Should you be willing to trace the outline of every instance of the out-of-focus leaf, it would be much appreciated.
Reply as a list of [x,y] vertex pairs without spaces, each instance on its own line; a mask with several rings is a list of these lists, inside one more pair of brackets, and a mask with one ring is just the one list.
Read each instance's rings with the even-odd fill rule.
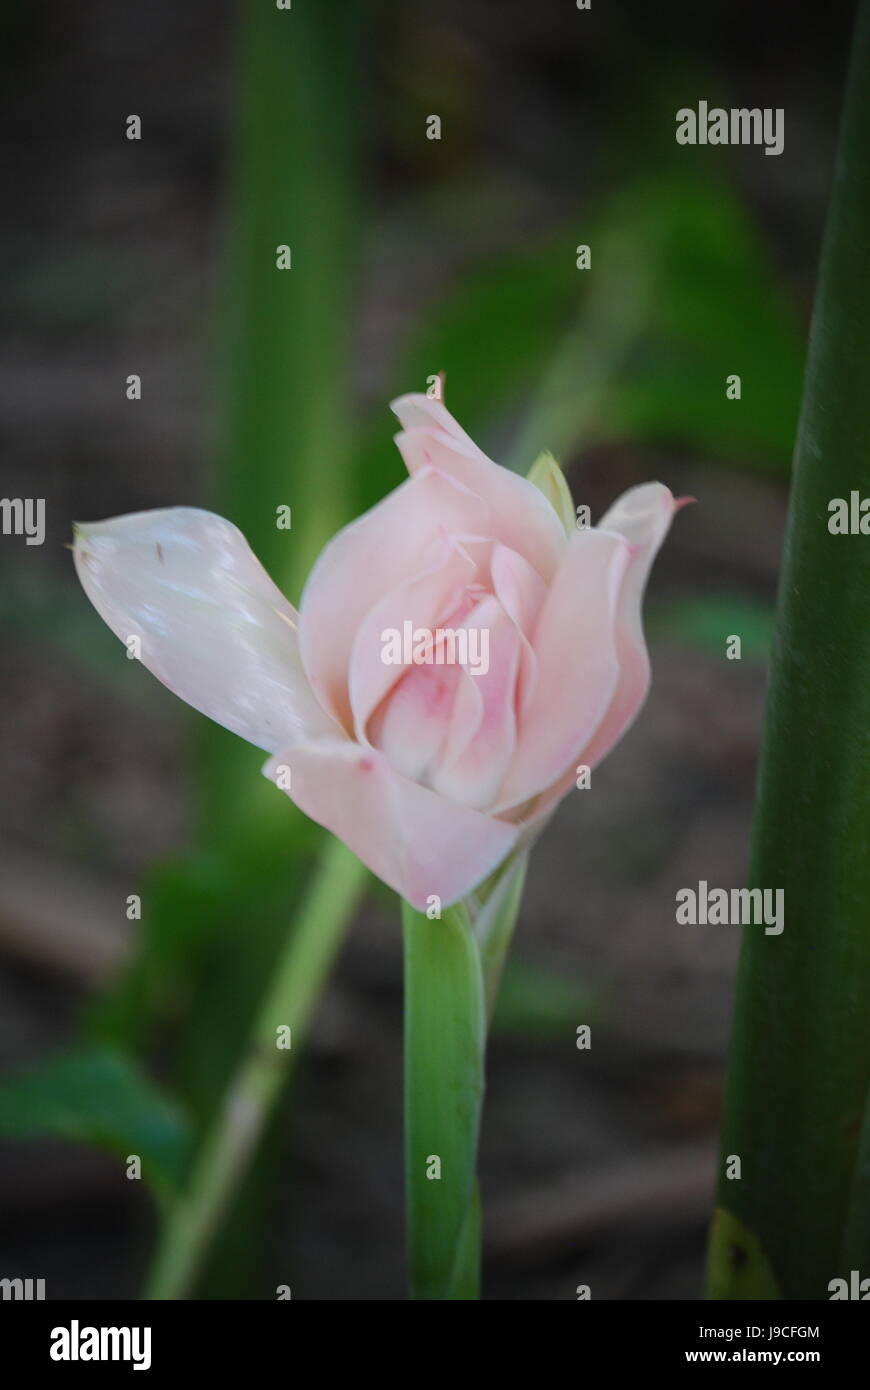
[[[431,306],[402,349],[388,395],[427,389],[428,377],[446,372],[445,402],[466,428],[481,435],[496,416],[518,410],[536,377],[569,326],[581,290],[572,252],[573,238],[567,233],[546,236],[526,250],[506,252],[503,257],[468,267],[453,284],[445,286],[437,304]],[[405,471],[392,439],[398,425],[383,403],[373,420],[360,458],[360,508],[371,506],[401,481]],[[531,465],[534,455],[525,461],[525,470]]]
[[143,671],[140,663],[127,658],[125,647],[104,623],[99,622],[71,572],[66,583],[46,570],[10,562],[0,567],[0,621],[4,630],[22,642],[39,642],[60,651],[79,667],[86,669],[133,699],[159,703],[164,697],[157,682]]
[[582,983],[526,961],[512,960],[506,965],[495,1007],[492,1024],[493,1033],[518,1035],[541,1040],[569,1036],[579,1024],[590,1023],[600,1016],[601,1002],[591,990]]
[[135,1154],[141,1159],[142,1178],[162,1198],[179,1185],[188,1153],[189,1131],[185,1118],[142,1072],[129,1056],[112,1049],[92,1048],[54,1057],[24,1072],[6,1079],[0,1086],[0,1134],[21,1139],[50,1136],[104,1148],[124,1160]]
[[178,1033],[179,1049],[173,1082],[196,1118],[204,1124],[218,1100],[259,997],[269,976],[275,954],[286,937],[296,898],[307,871],[309,853],[289,837],[280,847],[268,840],[257,846],[244,841],[220,854],[206,851],[156,865],[142,884],[143,922],[136,957],[117,987],[91,1007],[88,1018],[90,1036],[144,1049],[159,1029]]
[[[358,192],[364,169],[359,150],[367,105],[361,94],[366,36],[357,0],[321,0],[286,11],[254,3],[244,5],[227,224],[229,243],[223,294],[222,350],[216,404],[221,406],[214,508],[238,524],[277,583],[298,603],[303,580],[321,546],[357,511],[347,363],[359,245]],[[157,874],[143,894],[153,908],[128,985],[115,1021],[140,1033],[159,1017],[163,979],[170,984],[177,1023],[176,1078],[201,1132],[214,1114],[243,1048],[253,1015],[285,945],[312,850],[324,835],[261,775],[263,755],[218,727],[200,720],[195,786],[197,821],[206,851]],[[251,1267],[262,1256],[266,1203],[257,1200],[211,1247],[208,1287],[226,1297],[242,1296]],[[279,246],[289,247],[291,269],[275,265]],[[290,508],[291,527],[277,526],[278,508]],[[256,1161],[248,1193],[265,1181]]]
[[[513,417],[521,422],[506,461],[525,473],[541,449],[550,449],[565,463],[573,450],[591,441],[660,443],[781,473],[788,469],[804,354],[797,317],[780,282],[759,230],[730,185],[692,169],[653,181],[643,175],[603,208],[580,209],[571,227],[460,275],[399,355],[392,391],[425,390],[429,376],[446,371],[446,404],[486,447],[493,420]],[[363,457],[361,505],[370,505],[402,479],[402,466],[390,442],[394,427],[386,414],[375,421]],[[582,241],[592,248],[591,270],[577,270],[576,248]],[[726,377],[741,377],[741,399],[726,398]]]
[[[301,583],[323,543],[353,514],[350,402],[347,374],[353,296],[360,243],[357,199],[363,168],[359,146],[365,121],[360,91],[364,42],[360,5],[342,0],[322,0],[284,12],[271,5],[244,5],[227,210],[228,253],[223,288],[222,359],[217,404],[222,415],[217,505],[242,529],[277,583],[297,602]],[[276,527],[276,509],[282,504],[292,507],[292,529]],[[290,268],[277,268],[280,246],[289,247]]]
[[[239,525],[276,581],[296,600],[308,565],[335,528],[352,518],[355,504],[346,359],[357,258],[360,108],[360,6],[337,0],[286,12],[253,3],[244,8],[227,222],[229,237],[222,309],[218,401],[221,419],[214,507]],[[308,858],[323,836],[261,773],[263,754],[217,726],[199,718],[195,726],[199,753],[193,790],[198,825],[207,848],[154,871],[143,887],[143,918],[136,961],[95,1025],[128,1042],[172,1016],[185,1018],[179,1084],[202,1117],[219,1095],[279,940],[286,934]],[[291,269],[276,266],[278,245],[290,247]],[[279,506],[291,508],[291,529],[276,526]],[[343,36],[339,52],[333,42],[338,28]]]
[[[783,892],[784,918],[781,934],[767,934],[761,926],[744,926],[729,1066],[718,1202],[757,1236],[785,1299],[828,1299],[830,1279],[843,1275],[843,1251],[866,1273],[870,1267],[868,1185],[856,1180],[870,1079],[870,733],[870,551],[866,535],[831,533],[830,500],[870,495],[870,394],[866,378],[870,353],[870,287],[865,256],[870,233],[870,184],[866,176],[866,152],[870,137],[870,5],[864,0],[859,15],[817,292],[795,458],[748,887]],[[722,1297],[739,1297],[739,1272],[714,1258],[713,1285]],[[728,1155],[739,1155],[742,1168],[739,1182],[728,1170]]]
[[[607,436],[668,443],[676,441],[712,457],[745,457],[763,470],[784,471],[788,467],[800,396],[803,353],[800,326],[760,232],[742,203],[724,181],[708,182],[695,173],[689,178],[672,177],[632,190],[638,224],[659,252],[649,327],[608,402]],[[727,399],[726,382],[732,374],[740,377],[741,399]]]
[[741,638],[741,659],[765,662],[769,655],[775,616],[771,606],[744,596],[711,595],[695,598],[659,602],[648,610],[646,625],[649,638],[655,641],[673,641],[707,650],[721,657],[725,653],[728,639],[735,635]]
[[[228,245],[221,295],[220,357],[215,407],[219,422],[214,508],[238,525],[277,584],[295,604],[314,559],[334,532],[353,518],[357,509],[354,437],[348,367],[361,237],[359,207],[366,102],[362,94],[366,32],[357,0],[320,0],[286,11],[254,2],[243,7],[226,225]],[[199,810],[211,844],[227,843],[257,825],[266,836],[301,819],[259,774],[262,758],[239,740],[203,723],[200,730]],[[289,247],[290,268],[277,268],[278,247]],[[290,508],[290,528],[278,525],[280,507]]]

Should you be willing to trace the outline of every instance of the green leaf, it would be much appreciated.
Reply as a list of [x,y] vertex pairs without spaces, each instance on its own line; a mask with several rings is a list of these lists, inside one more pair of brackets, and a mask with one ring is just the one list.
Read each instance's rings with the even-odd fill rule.
[[[356,509],[351,400],[347,382],[348,345],[361,237],[358,212],[364,101],[363,14],[358,0],[321,0],[286,11],[253,2],[242,7],[226,214],[227,256],[221,291],[220,356],[214,368],[217,466],[212,506],[239,526],[276,582],[295,600],[315,555],[338,527],[351,520]],[[170,1023],[173,1079],[194,1115],[199,1143],[218,1113],[260,1000],[275,974],[314,851],[329,840],[260,774],[264,755],[217,726],[197,719],[196,818],[202,850],[153,871],[143,891],[143,915],[137,959],[111,1000],[92,1020],[101,1033],[142,1043]],[[249,1271],[264,1249],[263,1202],[258,1213],[248,1204],[245,1223],[231,1222],[227,1238],[210,1231],[208,1282],[222,1296],[243,1296]],[[220,1195],[219,1224],[237,1193],[232,1182]],[[278,246],[290,247],[291,269],[277,268]],[[250,1189],[263,1187],[263,1172],[254,1157]],[[291,508],[291,529],[276,525],[280,507]],[[187,1275],[199,1275],[195,1258]]]
[[[784,890],[784,931],[768,936],[760,926],[743,928],[722,1153],[741,1157],[741,1180],[721,1178],[719,1200],[758,1238],[786,1299],[826,1299],[845,1244],[858,1266],[870,1271],[870,1223],[861,1215],[856,1173],[870,1079],[870,544],[866,536],[830,534],[828,503],[853,491],[870,497],[870,396],[866,375],[870,352],[870,285],[865,254],[870,238],[870,183],[866,176],[866,152],[870,142],[870,5],[864,0],[859,15],[833,194],[823,252],[798,437],[754,831],[750,886]],[[714,1270],[719,1289],[734,1287],[727,1270]]]
[[867,1253],[870,1248],[870,1094],[868,1097],[854,1171],[851,1194],[844,1229],[842,1257],[842,1267],[835,1273],[847,1276],[852,1269],[867,1265]]
[[[363,94],[363,16],[359,0],[319,0],[287,12],[267,3],[244,5],[229,181],[228,248],[221,296],[218,467],[214,508],[237,524],[276,583],[295,603],[317,554],[336,531],[357,514],[357,482],[348,359],[361,236],[359,212]],[[201,805],[211,844],[229,840],[255,823],[266,836],[294,821],[285,802],[259,775],[260,758],[239,740],[204,725],[199,735],[204,755]],[[276,268],[277,246],[290,247],[291,269]],[[291,529],[277,527],[277,508],[291,507]]]
[[454,1301],[477,1301],[480,1296],[480,1257],[482,1213],[479,1186],[475,1180],[470,1206],[460,1240],[449,1291],[449,1300]]
[[50,1136],[107,1149],[124,1161],[131,1155],[140,1156],[143,1178],[159,1197],[166,1197],[180,1184],[188,1152],[189,1134],[186,1120],[128,1056],[110,1049],[84,1049],[48,1060],[0,1084],[0,1134],[21,1139]]
[[[349,457],[353,438],[347,381],[351,305],[360,248],[358,197],[362,162],[359,156],[363,28],[359,0],[320,0],[285,12],[268,3],[243,6],[240,60],[231,151],[227,265],[223,288],[223,364],[219,402],[223,412],[218,506],[240,527],[275,581],[295,599],[318,551],[355,510]],[[292,507],[292,530],[276,527],[276,507]],[[291,268],[277,268],[277,247],[289,246]]]

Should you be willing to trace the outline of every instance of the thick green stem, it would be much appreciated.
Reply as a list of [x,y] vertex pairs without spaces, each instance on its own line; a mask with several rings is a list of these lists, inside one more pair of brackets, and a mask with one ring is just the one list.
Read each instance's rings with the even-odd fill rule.
[[304,1038],[313,1011],[365,881],[365,869],[344,845],[330,837],[254,1023],[243,1058],[227,1091],[215,1125],[205,1140],[189,1182],[167,1219],[144,1295],[150,1299],[178,1299],[186,1295],[250,1160],[287,1077],[290,1063]]
[[481,1228],[481,1206],[478,1182],[474,1182],[472,1197],[459,1245],[448,1297],[452,1301],[476,1301],[480,1298]]
[[747,1286],[790,1299],[826,1299],[830,1280],[848,1273],[842,1266],[844,1251],[870,1274],[868,1182],[856,1169],[870,1073],[870,536],[834,530],[837,498],[848,508],[870,494],[870,280],[867,269],[870,217],[867,151],[870,146],[870,5],[864,1],[859,16],[811,337],[796,455],[750,874],[750,886],[784,891],[784,931],[767,934],[762,926],[746,926],[739,973],[719,1191],[720,1208],[711,1249],[711,1295],[724,1298],[744,1297]]
[[405,1090],[407,1219],[412,1296],[417,1299],[437,1300],[458,1297],[476,1297],[480,1229],[473,1213],[477,1143],[484,1084],[485,1008],[480,956],[466,907],[461,904],[445,911],[441,919],[431,920],[405,903],[403,907],[405,962]]
[[481,1210],[475,1174],[478,1133],[483,1099],[486,1032],[519,909],[527,861],[524,854],[508,860],[486,884],[484,890],[432,921],[403,903],[405,954],[405,1043],[406,1187],[412,1295],[419,1299],[471,1300],[479,1298]]

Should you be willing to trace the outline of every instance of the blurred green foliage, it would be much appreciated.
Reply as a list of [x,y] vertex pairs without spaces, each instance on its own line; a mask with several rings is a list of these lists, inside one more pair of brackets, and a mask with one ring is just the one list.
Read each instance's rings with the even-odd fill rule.
[[143,1179],[159,1198],[167,1198],[181,1180],[191,1140],[191,1128],[176,1104],[159,1091],[129,1056],[110,1048],[83,1048],[55,1057],[5,1080],[0,1087],[0,1134],[26,1139],[46,1134],[107,1149],[123,1161],[134,1155],[141,1159]]
[[[742,935],[721,1155],[741,1155],[741,1181],[731,1181],[724,1160],[719,1169],[718,1204],[751,1232],[785,1299],[829,1299],[831,1279],[870,1265],[870,1187],[866,1168],[870,1127],[870,855],[870,551],[862,534],[837,535],[828,529],[830,499],[870,494],[870,393],[866,374],[870,348],[870,289],[865,252],[870,232],[870,188],[865,167],[870,128],[870,0],[859,5],[832,198],[824,240],[797,438],[748,885],[783,893],[786,922],[781,937],[750,927]],[[710,1287],[719,1298],[745,1298],[741,1261],[713,1238]]]
[[[683,451],[780,474],[788,471],[804,356],[801,329],[761,233],[732,187],[694,172],[653,180],[642,175],[601,210],[579,214],[571,228],[467,270],[411,336],[399,358],[389,394],[425,389],[429,376],[446,372],[446,401],[465,427],[484,440],[506,417],[522,424],[507,461],[524,473],[542,448],[550,449],[563,463],[584,443],[666,444]],[[369,506],[401,479],[401,469],[390,441],[395,425],[381,407],[361,456],[362,501]],[[592,270],[576,269],[577,225],[592,248]],[[739,369],[744,389],[739,402],[726,399],[726,378]]]
[[[437,303],[399,346],[377,416],[361,420],[353,409],[349,365],[365,216],[363,190],[369,174],[366,27],[361,1],[320,0],[285,13],[251,2],[243,8],[226,226],[228,230],[220,314],[213,506],[237,523],[274,577],[296,603],[310,563],[331,533],[402,480],[387,396],[426,388],[427,377],[446,371],[446,399],[462,423],[500,458],[499,443],[512,438],[506,462],[523,471],[547,447],[565,462],[588,442],[660,446],[781,475],[787,471],[803,359],[799,326],[763,234],[734,186],[689,165],[652,180],[637,162],[614,191],[578,209],[567,224],[469,262],[442,285]],[[96,1046],[49,1063],[0,1092],[0,1127],[6,1133],[51,1133],[147,1156],[145,1176],[162,1196],[183,1171],[217,1106],[308,879],[321,834],[258,774],[263,755],[197,718],[193,784],[198,844],[147,874],[135,959],[124,977],[87,1015],[85,1030]],[[80,600],[72,605],[46,588],[3,615],[21,627],[22,617],[91,667],[95,677],[127,686],[142,672],[122,658],[107,660],[110,640]],[[514,962],[507,970],[494,1022],[500,1030],[541,1037],[590,1010],[582,987]],[[685,600],[656,615],[659,632],[720,650],[724,635],[738,627],[752,656],[766,651],[770,617],[750,599]],[[239,1203],[223,1249],[215,1250],[207,1290],[230,1297],[246,1288],[260,1249],[274,1151],[267,1148]],[[142,1075],[159,1054],[191,1130]],[[92,275],[68,303],[73,320],[93,303]],[[737,370],[744,380],[740,403],[725,399],[725,378]],[[281,243],[291,247],[293,270],[277,272],[274,258]],[[276,508],[292,506],[293,530],[275,527]],[[592,270],[577,270],[576,246],[592,247]]]
[[506,963],[493,1016],[492,1027],[493,1033],[545,1041],[569,1036],[576,1030],[578,1018],[590,1024],[601,1016],[603,1002],[598,995],[575,978],[570,978],[520,957],[513,957]]
[[769,656],[775,618],[773,606],[740,594],[719,594],[660,602],[650,605],[646,619],[647,636],[652,641],[674,641],[713,653],[720,657],[725,650],[729,635],[738,634],[741,639],[741,659],[765,663]]

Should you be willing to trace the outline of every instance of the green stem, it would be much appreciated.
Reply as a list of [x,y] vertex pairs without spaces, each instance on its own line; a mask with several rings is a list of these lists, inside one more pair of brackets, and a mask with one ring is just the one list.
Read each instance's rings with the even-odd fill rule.
[[481,1209],[475,1173],[478,1135],[483,1097],[486,1030],[494,1008],[504,961],[517,919],[528,858],[523,853],[507,861],[485,885],[483,892],[448,910],[441,920],[431,920],[403,903],[405,951],[405,1037],[406,1173],[409,1248],[412,1294],[417,1299],[473,1300],[479,1298]]
[[[143,1296],[162,1300],[184,1298],[193,1283],[201,1263],[250,1160],[287,1077],[290,1062],[305,1035],[313,1011],[360,894],[366,870],[342,843],[330,836],[255,1021],[243,1057],[227,1091],[214,1127],[204,1142],[189,1182],[167,1220]],[[290,1048],[279,1046],[279,1029],[290,1028]]]
[[460,1297],[475,1297],[479,1264],[479,1227],[473,1215],[476,1155],[484,1081],[485,1011],[480,955],[466,908],[461,904],[446,910],[440,920],[430,920],[403,902],[405,957],[405,1042],[406,1194],[412,1297],[424,1300],[451,1299],[456,1285]]
[[711,1249],[712,1296],[740,1299],[750,1277],[786,1299],[827,1299],[829,1280],[847,1273],[840,1265],[844,1249],[870,1273],[870,1221],[866,1217],[867,1183],[855,1170],[870,1081],[870,854],[870,540],[863,534],[831,532],[831,499],[870,496],[870,396],[866,378],[870,353],[870,290],[866,260],[870,231],[870,183],[865,170],[870,135],[870,4],[860,8],[813,322],[796,455],[755,826],[750,885],[784,892],[784,928],[780,936],[753,925],[744,930],[730,1062],[717,1219]]
[[476,1180],[473,1186],[472,1197],[460,1240],[449,1292],[450,1301],[477,1301],[480,1296],[481,1209],[479,1186]]

